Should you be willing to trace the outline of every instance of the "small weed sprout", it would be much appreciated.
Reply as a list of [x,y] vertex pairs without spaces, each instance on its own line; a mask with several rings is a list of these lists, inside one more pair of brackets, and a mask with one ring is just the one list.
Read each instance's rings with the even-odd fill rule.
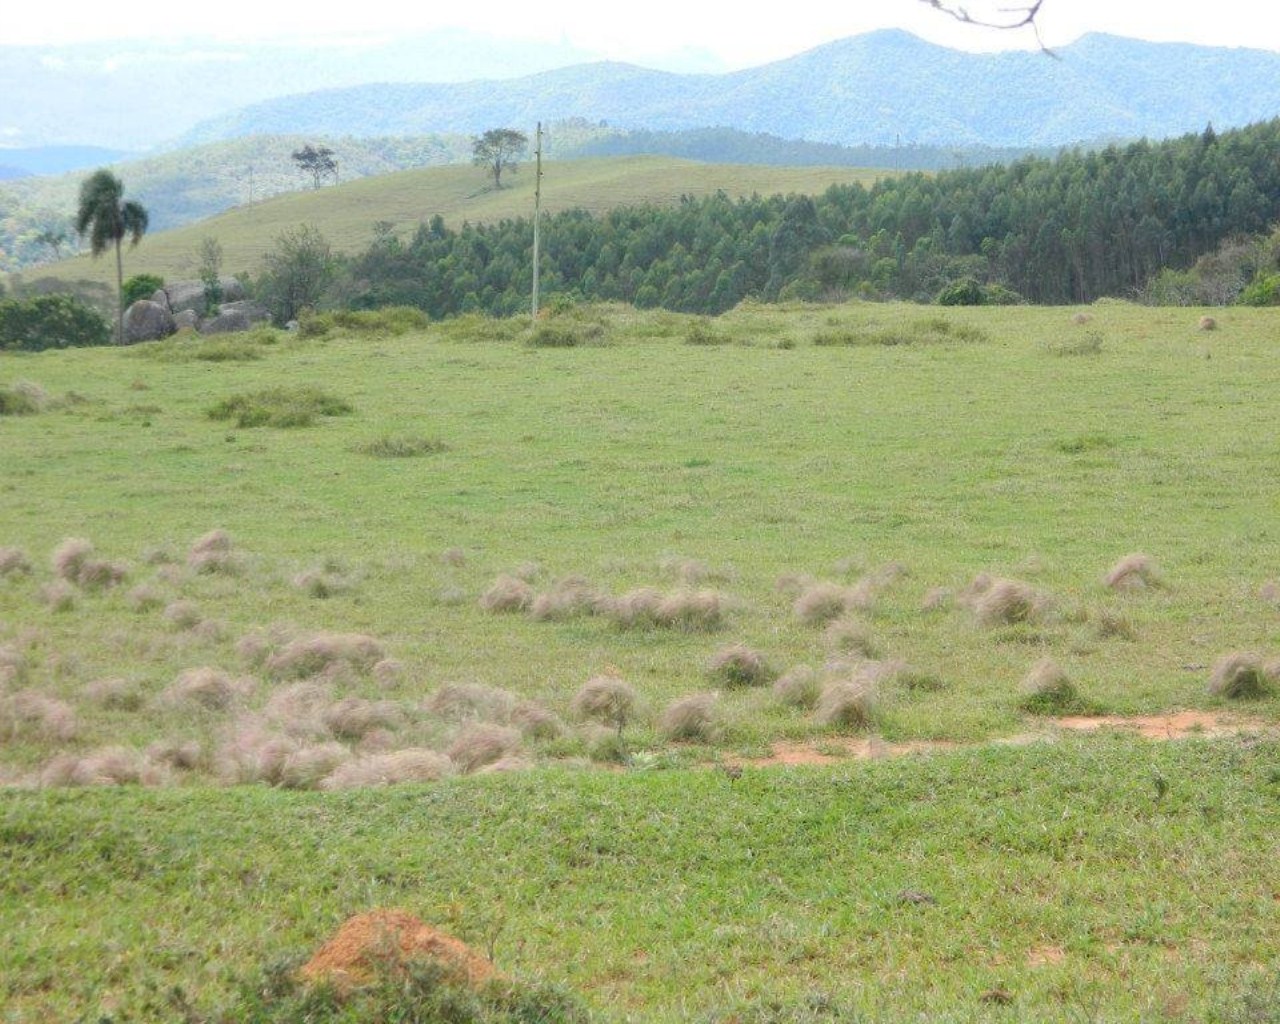
[[658,730],[663,737],[672,741],[689,741],[707,743],[716,742],[722,731],[718,710],[718,696],[714,693],[701,693],[680,698],[669,705],[659,717]]
[[1212,695],[1233,699],[1246,699],[1264,696],[1269,689],[1267,675],[1262,659],[1255,654],[1247,652],[1234,652],[1223,656],[1214,664],[1207,691]]

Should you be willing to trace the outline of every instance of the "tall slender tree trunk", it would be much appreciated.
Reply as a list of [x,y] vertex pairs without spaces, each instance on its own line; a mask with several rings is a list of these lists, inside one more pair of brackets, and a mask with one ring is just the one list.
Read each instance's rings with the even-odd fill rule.
[[124,331],[124,307],[121,238],[115,238],[115,245],[117,276],[117,337],[116,342],[119,346],[125,343]]

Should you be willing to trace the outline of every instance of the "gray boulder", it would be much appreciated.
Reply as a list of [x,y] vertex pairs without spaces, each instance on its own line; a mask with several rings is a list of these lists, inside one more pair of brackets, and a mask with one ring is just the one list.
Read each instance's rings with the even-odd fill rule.
[[241,312],[248,316],[251,322],[256,323],[269,322],[271,318],[270,311],[262,304],[254,300],[244,299],[245,300],[223,302],[220,306],[220,312]]
[[[202,315],[205,308],[204,282],[197,281],[180,281],[169,283],[165,287],[171,310],[175,314],[186,309],[193,310]],[[246,295],[244,287],[236,277],[223,277],[218,280],[222,288],[222,303],[237,302],[245,299]]]
[[163,288],[156,290],[149,300],[159,305],[167,311],[172,312],[167,293]]
[[150,300],[143,299],[135,302],[126,310],[124,317],[124,343],[129,344],[165,338],[173,334],[176,328],[173,315],[161,305]]
[[230,333],[248,330],[253,326],[253,322],[247,313],[241,310],[223,307],[221,312],[215,317],[206,319],[200,322],[198,329],[202,335],[212,335]]
[[198,314],[193,310],[184,310],[174,315],[175,326],[176,330],[190,329],[194,330],[198,329],[200,320]]

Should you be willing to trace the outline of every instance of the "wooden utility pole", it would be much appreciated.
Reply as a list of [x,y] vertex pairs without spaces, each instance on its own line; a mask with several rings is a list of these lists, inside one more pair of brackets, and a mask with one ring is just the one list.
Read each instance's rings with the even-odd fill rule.
[[537,122],[535,153],[535,207],[533,225],[532,290],[531,312],[533,320],[537,320],[539,309],[540,218],[540,201],[542,170],[541,166],[542,150],[542,133],[541,122]]

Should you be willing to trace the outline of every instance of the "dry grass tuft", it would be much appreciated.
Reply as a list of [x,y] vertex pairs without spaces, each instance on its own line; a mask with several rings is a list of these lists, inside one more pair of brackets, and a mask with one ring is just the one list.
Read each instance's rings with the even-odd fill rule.
[[215,760],[217,772],[228,783],[261,783],[293,789],[308,789],[322,786],[323,781],[351,760],[351,752],[340,743],[305,744],[294,738],[273,732],[252,718],[241,721],[220,747]]
[[990,585],[976,595],[971,606],[974,614],[980,624],[989,627],[1042,621],[1050,608],[1049,597],[1027,583],[1018,580],[998,578],[990,580]]
[[253,680],[244,679],[236,680],[222,670],[206,666],[183,671],[162,695],[163,702],[178,707],[196,708],[211,711],[224,711],[235,703],[251,694],[254,688]]
[[680,590],[664,596],[653,612],[655,625],[689,631],[709,631],[717,629],[722,625],[726,608],[725,598],[715,590],[702,589],[697,591]]
[[718,699],[715,693],[702,693],[688,696],[674,701],[662,713],[658,722],[658,732],[665,738],[673,741],[714,742],[723,734],[718,712]]
[[411,783],[435,782],[453,773],[455,767],[448,757],[436,751],[423,748],[409,748],[398,751],[368,755],[348,762],[337,768],[319,783],[321,789],[332,790],[379,787]]
[[65,538],[55,549],[52,555],[51,562],[54,573],[59,578],[73,583],[77,581],[85,564],[93,554],[94,549],[91,542],[83,538]]
[[375,638],[362,634],[317,633],[292,639],[280,650],[265,659],[265,669],[274,676],[284,678],[298,678],[327,674],[340,674],[345,668],[357,672],[366,672],[386,657],[383,647]]
[[202,616],[199,608],[193,601],[182,599],[170,603],[164,608],[163,617],[173,628],[181,630],[192,630],[201,623]]
[[33,569],[32,564],[24,551],[15,547],[0,547],[0,577],[7,577],[32,574]]
[[1280,684],[1280,656],[1269,660],[1264,664],[1262,669],[1265,680],[1270,684]]
[[1280,580],[1268,580],[1260,586],[1258,593],[1260,599],[1265,602],[1272,604],[1280,604]]
[[284,788],[299,789],[314,789],[319,787],[323,781],[352,760],[351,752],[343,745],[334,741],[318,744],[300,746],[285,758],[280,770],[278,784]]
[[393,701],[372,701],[355,696],[347,696],[335,702],[323,710],[321,718],[325,726],[335,737],[351,740],[359,740],[374,730],[385,730],[392,731],[403,726],[405,719],[404,711]]
[[557,581],[551,589],[535,596],[529,609],[532,618],[541,621],[560,621],[584,615],[590,615],[608,607],[607,603],[600,593],[584,578],[572,576]]
[[128,566],[124,563],[93,559],[87,559],[82,564],[76,580],[82,587],[92,590],[108,589],[122,583],[128,574]]
[[457,547],[452,547],[442,552],[439,557],[441,562],[446,565],[457,567],[465,566],[467,559],[464,549]]
[[146,760],[152,764],[165,766],[176,770],[193,771],[200,769],[204,763],[204,754],[201,744],[194,740],[156,741],[147,747],[145,753]]
[[636,711],[637,697],[635,689],[623,679],[610,675],[592,677],[578,692],[572,700],[572,711],[580,718],[593,720],[613,727],[620,733]]
[[293,577],[292,586],[308,596],[320,599],[326,599],[349,591],[352,587],[351,581],[339,573],[323,568],[318,568],[305,571]]
[[817,582],[803,589],[796,598],[793,605],[794,614],[803,622],[810,625],[823,625],[839,617],[851,608],[854,595],[851,588],[830,582]]
[[1235,699],[1260,697],[1266,694],[1269,688],[1266,669],[1260,657],[1250,652],[1234,652],[1223,656],[1214,664],[1207,690],[1212,695]]
[[21,684],[27,679],[29,668],[25,655],[15,647],[3,644],[0,648],[0,692],[10,686]]
[[534,702],[522,702],[510,715],[510,724],[517,728],[526,739],[535,740],[549,740],[559,738],[564,732],[564,725],[554,713]]
[[1102,611],[1098,614],[1095,626],[1095,634],[1101,639],[1121,639],[1134,642],[1137,638],[1137,631],[1129,617],[1121,613],[1107,609]]
[[459,722],[471,720],[483,720],[503,722],[508,721],[517,707],[517,699],[509,691],[481,684],[451,683],[443,686],[427,701],[425,707],[428,712],[446,721]]
[[137,750],[113,745],[83,756],[63,755],[54,758],[40,771],[39,784],[43,787],[103,786],[134,784],[143,785],[158,785],[167,780],[166,774],[160,766],[151,764]]
[[48,741],[66,742],[74,738],[79,728],[74,709],[66,702],[32,690],[24,690],[5,698],[0,698],[0,736],[32,735]]
[[215,529],[203,535],[194,542],[188,552],[187,565],[193,572],[202,573],[234,572],[238,570],[238,564],[233,551],[233,543],[228,533],[222,529]]
[[1212,331],[1217,329],[1217,322],[1215,318],[1211,316],[1202,316],[1198,323],[1198,329],[1202,331]]
[[829,682],[822,690],[815,709],[815,720],[822,725],[858,730],[869,729],[873,724],[875,709],[874,689],[868,681],[855,677]]
[[1160,574],[1154,560],[1145,554],[1133,553],[1125,556],[1115,563],[1103,579],[1107,587],[1114,590],[1132,590],[1163,586]]
[[859,620],[845,617],[831,622],[824,632],[824,641],[830,650],[844,654],[849,654],[871,659],[879,657],[879,649],[867,625]]
[[311,737],[323,735],[328,729],[323,716],[333,703],[333,691],[329,685],[314,681],[301,681],[282,687],[271,694],[262,710],[265,720],[291,736],[300,737]]
[[1072,316],[1071,321],[1073,324],[1080,325],[1086,324],[1092,321],[1092,316],[1083,312],[1078,312]]
[[762,686],[771,681],[776,675],[762,654],[754,649],[740,643],[723,647],[716,651],[707,664],[707,671],[729,688]]
[[521,736],[518,730],[493,723],[480,722],[466,727],[455,738],[446,751],[449,757],[463,772],[472,772],[505,758],[517,755],[521,749]]
[[618,627],[626,629],[652,626],[656,624],[657,610],[662,601],[662,594],[653,588],[638,588],[608,602],[604,607],[605,612]]
[[498,577],[479,599],[480,608],[491,613],[509,613],[528,611],[534,602],[534,591],[528,582],[513,575],[503,575]]
[[1079,706],[1080,700],[1078,692],[1065,671],[1051,658],[1045,657],[1034,664],[1022,681],[1020,708],[1031,713],[1046,714],[1059,713],[1071,710]]
[[375,680],[383,687],[391,687],[404,675],[405,669],[403,662],[393,658],[384,658],[373,665],[372,674]]
[[775,580],[774,588],[777,593],[793,597],[799,596],[802,592],[815,585],[817,581],[809,574],[794,572],[788,572],[779,575]]
[[132,712],[140,710],[144,704],[143,695],[137,686],[121,678],[105,678],[90,682],[82,689],[82,694],[86,701],[105,709]]
[[776,680],[773,685],[773,692],[779,701],[790,706],[808,709],[815,705],[821,693],[821,683],[817,672],[808,666],[798,666],[791,669]]
[[257,668],[262,667],[271,653],[289,642],[294,636],[294,631],[287,627],[279,625],[274,625],[266,629],[255,627],[245,634],[236,642],[235,649],[238,656],[251,666]]
[[920,610],[925,613],[931,613],[946,610],[951,604],[954,598],[952,591],[948,588],[942,587],[933,587],[928,590],[922,599]]
[[156,609],[164,603],[164,597],[150,586],[144,584],[132,588],[126,596],[126,603],[133,612],[140,613]]

